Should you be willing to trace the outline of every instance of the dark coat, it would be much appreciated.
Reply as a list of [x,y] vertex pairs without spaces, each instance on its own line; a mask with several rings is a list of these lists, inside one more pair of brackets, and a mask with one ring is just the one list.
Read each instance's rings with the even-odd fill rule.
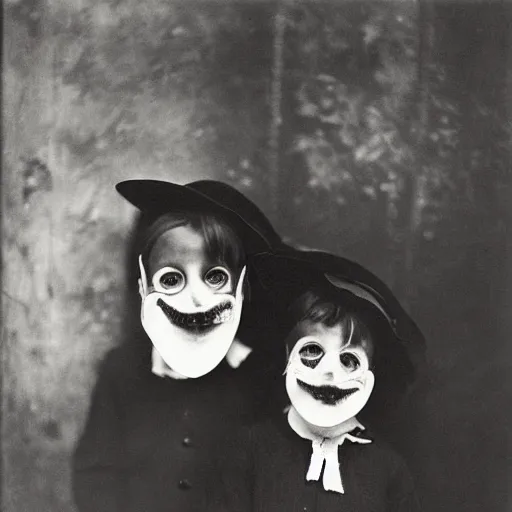
[[322,481],[306,482],[305,477],[311,456],[311,441],[299,437],[288,424],[286,416],[282,415],[278,420],[264,422],[247,430],[239,437],[222,461],[224,500],[218,511],[240,512],[417,512],[419,507],[411,477],[402,458],[390,448],[375,439],[371,444],[356,444],[346,441],[339,449],[339,458],[345,494],[323,490]]
[[[144,351],[124,348],[116,349],[109,354],[102,367],[93,395],[86,427],[77,447],[73,461],[73,486],[75,502],[80,512],[136,512],[205,511],[214,505],[221,484],[220,477],[213,462],[214,455],[242,426],[252,422],[257,412],[263,413],[258,401],[250,391],[257,390],[263,395],[267,393],[258,386],[248,362],[235,371],[224,362],[209,374],[198,379],[177,380],[155,376],[151,372],[151,345],[148,341]],[[256,371],[263,364],[255,360]]]

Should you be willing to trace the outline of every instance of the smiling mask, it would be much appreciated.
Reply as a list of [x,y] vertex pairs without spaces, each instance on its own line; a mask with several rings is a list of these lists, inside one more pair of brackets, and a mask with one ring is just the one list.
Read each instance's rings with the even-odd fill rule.
[[[243,286],[246,268],[241,271],[235,293],[223,293],[213,290],[209,294],[205,305],[195,306],[187,295],[182,292],[186,283],[179,284],[179,271],[170,267],[165,267],[156,271],[149,283],[140,255],[139,257],[140,276],[139,285],[139,292],[142,298],[141,315],[142,324],[152,343],[167,365],[180,375],[191,378],[201,377],[214,369],[226,355],[234,339],[240,322],[243,300]],[[216,279],[214,275],[223,275],[232,280],[229,271],[219,266],[212,270],[212,279]]]
[[352,333],[348,336],[348,342],[342,345],[341,329],[339,325],[332,327],[326,327],[320,324],[312,325],[312,331],[297,341],[290,355],[286,373],[286,389],[292,405],[301,417],[312,425],[323,427],[332,427],[340,424],[358,414],[368,401],[374,386],[375,378],[369,366],[369,359],[363,348],[350,345]]

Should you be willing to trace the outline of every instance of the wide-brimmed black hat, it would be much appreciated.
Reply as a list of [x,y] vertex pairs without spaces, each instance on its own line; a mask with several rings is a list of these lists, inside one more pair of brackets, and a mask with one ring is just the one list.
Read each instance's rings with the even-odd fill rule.
[[218,214],[228,220],[241,238],[248,254],[252,254],[281,245],[281,240],[269,221],[260,209],[244,195],[228,184],[213,180],[201,180],[182,185],[170,182],[148,179],[136,179],[121,182],[116,185],[116,190],[126,199],[150,218],[156,218],[167,213],[179,211],[193,211],[210,212]]
[[382,337],[378,335],[375,344],[381,355],[381,360],[385,367],[378,371],[384,378],[385,384],[381,381],[381,387],[394,387],[404,391],[408,389],[423,366],[425,357],[425,338],[416,324],[402,306],[388,286],[374,274],[355,262],[329,253],[318,251],[304,251],[289,248],[281,250],[254,255],[253,263],[260,282],[274,297],[284,322],[287,322],[286,309],[300,296],[308,291],[319,291],[331,297],[336,297],[340,303],[346,302],[368,312],[375,318],[380,318]]

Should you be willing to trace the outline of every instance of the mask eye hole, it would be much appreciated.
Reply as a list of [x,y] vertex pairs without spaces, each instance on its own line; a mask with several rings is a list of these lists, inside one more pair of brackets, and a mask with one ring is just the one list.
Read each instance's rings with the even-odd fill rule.
[[302,363],[306,366],[310,368],[316,367],[324,355],[324,351],[321,346],[316,343],[307,343],[300,349],[299,354]]
[[340,354],[340,363],[347,371],[352,372],[358,370],[361,366],[361,362],[359,358],[354,353],[350,352],[345,352]]
[[211,269],[205,274],[204,279],[209,286],[214,289],[218,289],[222,288],[230,282],[230,274],[225,268],[221,267],[216,267]]
[[179,271],[173,268],[167,267],[161,269],[155,273],[152,280],[153,286],[156,291],[168,294],[175,294],[180,292],[184,288],[186,280],[184,275]]

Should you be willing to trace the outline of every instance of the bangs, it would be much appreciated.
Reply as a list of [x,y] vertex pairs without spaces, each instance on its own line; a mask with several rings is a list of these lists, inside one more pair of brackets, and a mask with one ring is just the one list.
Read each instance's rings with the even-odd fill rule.
[[308,320],[314,323],[320,323],[328,327],[332,327],[337,324],[341,323],[348,312],[346,308],[339,303],[332,300],[324,294],[318,294],[312,291],[308,291],[300,296],[292,305],[290,309],[291,315],[291,319],[295,324],[304,321]]
[[182,226],[189,226],[201,235],[205,243],[206,254],[213,261],[226,267],[234,273],[238,273],[244,265],[246,257],[241,238],[227,221],[217,215],[202,214],[195,212],[178,212],[169,213],[159,217],[151,223],[147,229],[144,237],[142,254],[144,264],[147,265],[150,252],[156,242],[162,234],[174,228]]
[[244,265],[246,257],[241,238],[237,234],[228,222],[218,216],[206,215],[198,215],[191,218],[190,225],[201,233],[205,242],[207,256],[212,260],[222,264],[232,271],[238,273]]
[[357,313],[355,308],[352,308],[350,303],[344,304],[329,297],[324,298],[311,291],[308,291],[297,299],[291,308],[292,318],[295,325],[304,322],[319,323],[327,327],[333,327],[340,324],[342,330],[342,347],[359,347],[363,349],[371,360],[373,357],[374,348],[373,337],[371,333],[370,327],[365,320]]

